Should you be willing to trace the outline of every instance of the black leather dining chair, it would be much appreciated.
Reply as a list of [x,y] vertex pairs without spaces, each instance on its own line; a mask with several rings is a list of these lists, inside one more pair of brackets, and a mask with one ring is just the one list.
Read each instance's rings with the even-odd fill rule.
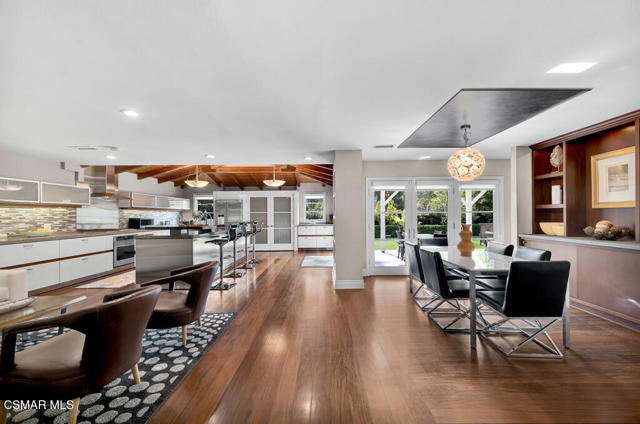
[[446,236],[444,237],[420,238],[422,239],[419,240],[421,246],[448,246],[448,240]]
[[507,256],[512,256],[514,250],[514,246],[510,244],[509,245],[493,241],[489,241],[487,244],[486,250],[489,252],[495,253]]
[[[489,307],[498,313],[502,318],[495,322],[486,324],[479,332],[480,336],[500,351],[507,356],[526,357],[560,358],[564,356],[547,331],[563,319],[570,266],[569,261],[513,261],[510,267],[505,290],[487,291],[481,291],[477,293],[478,302]],[[524,340],[514,346],[506,348],[496,343],[491,336],[510,334],[519,334],[525,336]],[[549,353],[520,353],[519,349],[533,341]],[[537,339],[544,334],[549,344]],[[546,319],[550,321],[543,324]]]
[[[451,328],[455,323],[466,317],[471,310],[458,300],[469,298],[469,281],[461,278],[455,279],[447,279],[444,266],[439,252],[434,252],[424,249],[420,249],[419,253],[425,280],[426,287],[437,296],[436,301],[439,300],[438,304],[429,310],[428,315],[444,332],[469,333],[469,328]],[[456,316],[452,320],[445,323],[441,323],[434,317],[445,315],[451,316],[452,314]],[[447,310],[437,310],[443,305],[449,305],[451,308]],[[476,290],[482,290],[482,288],[476,285]]]
[[[405,244],[406,254],[409,265],[409,285],[413,300],[421,309],[426,310],[438,297],[437,295],[427,290],[422,264],[419,256],[420,246],[415,243],[407,241]],[[413,283],[415,279],[419,284],[418,288],[414,290]],[[426,302],[424,304],[420,302]]]
[[[545,250],[530,248],[522,246],[517,246],[513,252],[513,257],[519,260],[532,261],[550,261],[551,257],[551,252]],[[489,276],[489,278],[485,277],[476,279],[476,283],[489,290],[505,290],[507,280],[507,276]]]

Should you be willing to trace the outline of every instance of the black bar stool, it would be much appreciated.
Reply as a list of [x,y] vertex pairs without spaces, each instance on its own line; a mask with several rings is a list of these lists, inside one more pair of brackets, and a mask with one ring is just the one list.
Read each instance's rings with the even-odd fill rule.
[[228,290],[237,284],[235,282],[229,284],[223,280],[224,264],[223,260],[224,256],[223,247],[229,242],[231,227],[229,227],[227,231],[227,235],[217,235],[211,240],[204,243],[212,243],[217,245],[219,249],[220,267],[219,266],[220,274],[220,279],[219,283],[211,288],[211,290]]
[[252,245],[252,259],[248,262],[251,264],[255,264],[260,263],[260,260],[256,259],[255,254],[255,250],[256,236],[262,229],[262,224],[258,227],[258,221],[254,221],[251,223]]
[[241,277],[245,274],[242,272],[237,270],[236,265],[237,261],[236,256],[236,241],[238,237],[238,224],[231,224],[228,231],[229,237],[229,242],[232,242],[233,246],[233,271],[224,276],[226,277],[235,279]]
[[248,223],[242,223],[241,226],[242,231],[241,234],[245,239],[244,249],[245,257],[245,262],[238,268],[243,269],[251,269],[255,268],[255,265],[251,264],[249,259],[248,252],[248,239],[250,235],[250,231],[247,230],[247,227]]

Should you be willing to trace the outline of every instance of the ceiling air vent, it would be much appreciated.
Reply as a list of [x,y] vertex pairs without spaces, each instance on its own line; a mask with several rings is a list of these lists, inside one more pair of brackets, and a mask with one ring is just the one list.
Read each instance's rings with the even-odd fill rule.
[[104,145],[98,146],[78,145],[80,146],[67,146],[68,148],[80,151],[97,151],[101,150],[114,151],[118,151],[118,148],[115,146],[108,146]]
[[383,145],[375,145],[374,148],[377,149],[390,149],[395,147],[395,145],[393,144],[387,144]]

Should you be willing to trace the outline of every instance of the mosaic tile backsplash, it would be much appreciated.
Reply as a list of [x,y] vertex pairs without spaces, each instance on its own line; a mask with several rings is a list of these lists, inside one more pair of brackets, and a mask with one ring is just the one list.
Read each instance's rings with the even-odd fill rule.
[[17,234],[44,228],[44,224],[51,224],[53,231],[76,231],[76,208],[52,207],[0,207],[0,233]]
[[[67,232],[76,230],[76,208],[52,207],[24,207],[2,206],[0,209],[0,233],[18,234],[43,228],[45,224],[51,224],[54,232],[62,231]],[[132,209],[121,209],[119,215],[119,227],[125,230],[128,226],[128,217],[153,217],[159,226],[162,222],[168,222],[172,225],[177,225],[180,220],[180,212],[172,211],[142,210]]]

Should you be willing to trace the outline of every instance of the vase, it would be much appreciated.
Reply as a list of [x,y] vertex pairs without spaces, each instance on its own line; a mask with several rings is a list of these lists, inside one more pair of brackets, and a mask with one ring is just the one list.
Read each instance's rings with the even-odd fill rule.
[[471,225],[467,224],[462,224],[462,230],[459,234],[461,238],[460,244],[458,243],[457,247],[460,252],[461,256],[471,256],[474,249],[474,245],[472,241],[471,242],[472,236],[472,232],[470,229]]

